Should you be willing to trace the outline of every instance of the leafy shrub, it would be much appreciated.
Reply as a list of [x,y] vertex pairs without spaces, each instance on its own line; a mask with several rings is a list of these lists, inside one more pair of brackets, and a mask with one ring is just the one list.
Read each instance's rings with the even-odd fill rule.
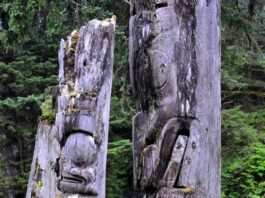
[[109,143],[107,163],[107,188],[106,193],[108,198],[120,198],[129,197],[132,193],[132,187],[133,183],[132,178],[133,177],[132,172],[132,142],[129,140],[124,139],[122,140],[121,140]]
[[265,145],[261,143],[256,143],[243,150],[243,157],[239,156],[231,163],[230,163],[228,167],[223,167],[222,177],[223,181],[222,183],[223,197],[230,198],[239,198],[237,197],[246,198],[261,198],[265,196]]

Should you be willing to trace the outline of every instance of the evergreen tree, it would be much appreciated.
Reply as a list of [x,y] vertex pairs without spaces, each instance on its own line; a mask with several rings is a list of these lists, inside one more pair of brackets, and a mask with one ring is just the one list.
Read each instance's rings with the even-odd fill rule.
[[[53,118],[51,95],[54,86],[58,85],[57,78],[58,70],[57,55],[58,45],[61,38],[65,38],[72,30],[77,28],[94,18],[103,19],[115,14],[117,18],[117,23],[114,74],[111,106],[110,127],[110,146],[108,160],[108,173],[107,189],[109,197],[130,197],[132,193],[131,182],[128,178],[132,178],[130,150],[131,146],[131,117],[135,112],[129,85],[128,50],[128,35],[129,5],[126,1],[104,0],[63,0],[59,1],[51,0],[1,0],[0,5],[0,128],[0,191],[0,197],[24,197],[31,161],[37,124],[40,119],[48,119],[51,123]],[[265,193],[264,166],[265,102],[265,39],[265,21],[265,0],[223,0],[221,5],[222,13],[222,103],[223,107],[222,122],[223,165],[222,170],[223,179],[222,183],[223,197],[262,197]],[[124,161],[117,164],[116,158]],[[119,164],[125,165],[121,171]],[[119,156],[124,156],[122,160]]]
[[[114,94],[112,103],[117,113],[112,114],[112,127],[128,133],[122,136],[128,138],[130,137],[130,114],[127,110],[132,108],[126,103],[130,100],[122,96],[129,95],[128,77],[128,68],[127,22],[129,11],[129,6],[125,3],[121,4],[114,1],[88,1],[78,0],[74,1],[68,0],[59,1],[49,0],[12,0],[7,1],[3,0],[0,4],[0,44],[2,47],[0,50],[0,108],[1,112],[0,119],[0,147],[3,151],[0,155],[1,172],[0,185],[0,197],[24,197],[30,168],[35,136],[38,120],[43,119],[48,119],[51,123],[53,119],[51,101],[52,87],[58,85],[57,78],[58,71],[57,56],[58,45],[61,38],[65,38],[72,30],[78,28],[94,18],[103,19],[110,17],[114,14],[119,18],[118,23],[116,39]],[[125,120],[126,117],[127,124],[121,127],[116,120]],[[116,139],[120,139],[120,135],[116,135]],[[116,98],[124,98],[119,101]],[[128,114],[125,118],[123,114]]]

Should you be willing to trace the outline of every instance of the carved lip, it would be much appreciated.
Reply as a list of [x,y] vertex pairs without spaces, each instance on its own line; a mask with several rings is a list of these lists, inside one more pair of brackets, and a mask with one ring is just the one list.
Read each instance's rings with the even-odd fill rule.
[[79,175],[75,175],[67,173],[66,172],[63,176],[62,180],[59,181],[58,186],[59,190],[66,193],[75,193],[86,194],[94,196],[97,196],[98,194],[96,190],[92,187],[92,185],[87,182],[86,179]]
[[80,183],[85,184],[86,182],[86,180],[82,177],[77,175],[75,176],[64,176],[62,180],[63,182],[74,183]]
[[91,186],[78,183],[70,183],[62,181],[61,180],[58,186],[59,190],[65,193],[78,194],[84,194],[92,196],[97,196],[98,194],[96,190],[92,187]]
[[74,183],[79,183],[84,184],[88,183],[86,179],[82,176],[81,175],[73,174],[68,172],[64,172],[62,175],[62,177],[61,181],[65,182]]

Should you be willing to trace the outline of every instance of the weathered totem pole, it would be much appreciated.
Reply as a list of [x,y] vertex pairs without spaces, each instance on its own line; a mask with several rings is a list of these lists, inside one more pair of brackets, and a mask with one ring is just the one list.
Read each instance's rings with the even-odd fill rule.
[[130,34],[130,71],[132,88],[137,101],[137,108],[139,112],[133,117],[133,126],[134,184],[139,193],[139,197],[154,198],[180,198],[184,197],[197,198],[220,198],[220,192],[220,72],[220,0],[131,0]]
[[62,40],[60,44],[59,57],[59,84],[57,102],[57,112],[54,126],[48,127],[42,123],[39,128],[27,193],[27,197],[53,198],[58,197],[90,197],[105,198],[105,181],[109,115],[112,79],[112,75],[114,54],[114,43],[115,17],[103,21],[93,20],[79,30],[73,31],[66,41]]

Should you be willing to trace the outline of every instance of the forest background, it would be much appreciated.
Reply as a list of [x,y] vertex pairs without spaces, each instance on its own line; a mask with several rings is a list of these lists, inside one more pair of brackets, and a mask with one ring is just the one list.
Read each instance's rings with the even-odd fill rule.
[[[111,106],[109,142],[107,170],[107,198],[132,197],[134,193],[132,185],[132,164],[131,119],[136,110],[129,83],[128,40],[129,2],[125,0],[18,0],[0,0],[0,131],[0,197],[24,197],[30,169],[38,121],[53,123],[55,113],[52,102],[54,88],[58,83],[58,66],[57,55],[60,39],[65,38],[73,29],[77,29],[93,18],[104,19],[116,15],[117,21],[114,73]],[[221,15],[222,79],[222,198],[265,198],[265,192],[265,0],[222,0],[221,7]]]

